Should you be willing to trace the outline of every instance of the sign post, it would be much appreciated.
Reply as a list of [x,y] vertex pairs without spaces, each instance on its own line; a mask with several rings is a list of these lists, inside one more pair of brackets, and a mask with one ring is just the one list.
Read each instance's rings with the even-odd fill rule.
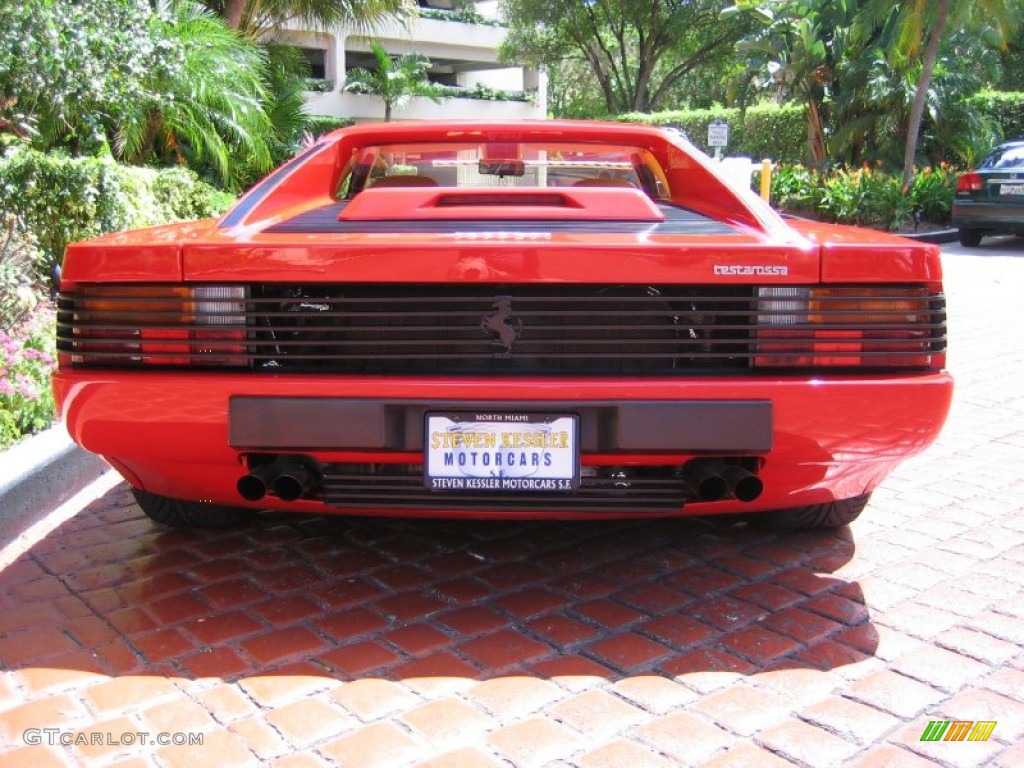
[[707,143],[709,147],[715,147],[715,160],[721,160],[722,152],[722,148],[728,146],[729,140],[729,124],[720,118],[717,118],[708,125],[708,134]]

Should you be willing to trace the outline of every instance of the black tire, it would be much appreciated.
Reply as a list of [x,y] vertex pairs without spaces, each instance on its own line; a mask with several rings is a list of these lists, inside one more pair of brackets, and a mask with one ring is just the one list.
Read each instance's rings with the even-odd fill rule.
[[965,247],[978,247],[980,244],[982,239],[982,235],[980,231],[975,229],[959,228],[958,235],[959,243]]
[[860,496],[821,504],[775,511],[758,517],[770,527],[787,530],[824,530],[840,528],[847,525],[857,519],[869,501],[870,493]]
[[250,518],[252,514],[250,510],[208,503],[180,500],[153,494],[133,488],[132,492],[140,508],[153,521],[172,527],[223,527],[237,525]]

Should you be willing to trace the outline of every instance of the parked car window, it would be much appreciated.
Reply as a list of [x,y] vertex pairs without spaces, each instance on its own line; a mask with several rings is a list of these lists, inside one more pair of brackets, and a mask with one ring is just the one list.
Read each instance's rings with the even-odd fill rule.
[[979,166],[979,170],[997,170],[1024,167],[1024,143],[1021,144],[1005,145],[1000,146],[986,157]]

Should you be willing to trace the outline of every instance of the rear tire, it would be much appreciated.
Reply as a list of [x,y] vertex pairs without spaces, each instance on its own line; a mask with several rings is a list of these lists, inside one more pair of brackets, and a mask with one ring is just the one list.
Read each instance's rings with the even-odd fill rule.
[[870,500],[870,493],[860,496],[821,504],[775,511],[757,517],[771,527],[786,530],[826,530],[840,528],[856,520]]
[[959,228],[958,235],[959,243],[965,247],[978,247],[980,244],[982,239],[982,235],[980,231],[975,229]]
[[140,508],[153,521],[172,527],[221,527],[237,525],[251,517],[251,510],[208,503],[180,500],[149,493],[133,487],[132,492]]

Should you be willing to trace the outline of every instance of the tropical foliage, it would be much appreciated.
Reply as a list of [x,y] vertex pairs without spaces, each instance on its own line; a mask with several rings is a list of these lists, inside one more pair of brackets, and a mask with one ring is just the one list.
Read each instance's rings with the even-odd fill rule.
[[36,267],[39,260],[39,251],[30,233],[26,232],[15,216],[8,213],[0,217],[0,328],[9,329],[21,323],[37,304],[42,281]]
[[133,163],[184,164],[225,188],[240,189],[295,152],[309,126],[303,98],[309,72],[305,59],[293,48],[270,44],[259,37],[270,27],[295,19],[325,27],[345,20],[369,30],[374,23],[401,13],[408,7],[400,0],[207,0],[77,0],[73,3],[50,0],[27,0],[0,6],[0,132],[28,138],[37,149],[63,149],[75,155],[110,154]]
[[157,12],[150,20],[150,33],[165,46],[170,64],[144,78],[145,94],[126,109],[117,124],[114,143],[117,155],[130,162],[179,163],[206,170],[226,187],[238,187],[238,169],[249,166],[258,172],[268,171],[273,161],[269,145],[275,129],[266,108],[268,68],[266,51],[240,36],[202,6],[189,0],[159,0]]
[[260,47],[231,30],[219,19],[193,0],[159,0],[153,8],[147,0],[83,0],[73,3],[32,0],[21,4],[4,4],[0,19],[8,33],[0,38],[0,118],[40,149],[65,148],[75,155],[112,153],[132,162],[187,163],[227,186],[238,186],[236,168],[248,164],[264,172],[272,162],[269,145],[274,127],[264,107],[267,71],[266,55]]
[[[887,0],[737,0],[732,3],[697,2],[675,3],[652,0],[584,0],[558,4],[539,0],[504,0],[511,31],[502,54],[509,60],[548,67],[549,105],[554,116],[600,117],[658,110],[736,108],[741,116],[749,105],[768,100],[799,105],[803,112],[803,161],[816,165],[839,162],[857,167],[864,162],[904,168],[950,159],[969,164],[1000,138],[999,126],[968,97],[982,89],[1024,81],[1024,56],[1019,31],[1024,18],[1024,0],[916,0],[898,4]],[[684,15],[691,14],[686,34],[671,34],[672,44],[659,47],[660,34]],[[688,69],[689,51],[702,54]]]
[[1024,6],[1020,0],[936,0],[916,0],[895,4],[885,0],[867,0],[857,17],[863,28],[883,37],[887,49],[896,60],[906,59],[918,63],[913,97],[907,118],[903,164],[903,180],[907,185],[912,178],[921,126],[932,92],[940,50],[950,39],[959,37],[962,45],[970,45],[976,39],[982,41],[982,48],[1005,48],[1010,34],[1019,27]]
[[[993,125],[985,123],[964,99],[988,83],[998,80],[999,50],[1005,49],[1009,33],[1020,23],[1021,0],[920,0],[895,4],[886,0],[741,0],[729,10],[729,15],[746,15],[760,25],[737,46],[753,75],[753,86],[806,105],[808,160],[817,165],[828,159],[852,163],[881,160],[887,165],[903,164],[905,184],[909,182],[921,148],[931,157],[950,151],[963,157],[994,141]],[[964,143],[963,137],[974,137],[977,141]]]

